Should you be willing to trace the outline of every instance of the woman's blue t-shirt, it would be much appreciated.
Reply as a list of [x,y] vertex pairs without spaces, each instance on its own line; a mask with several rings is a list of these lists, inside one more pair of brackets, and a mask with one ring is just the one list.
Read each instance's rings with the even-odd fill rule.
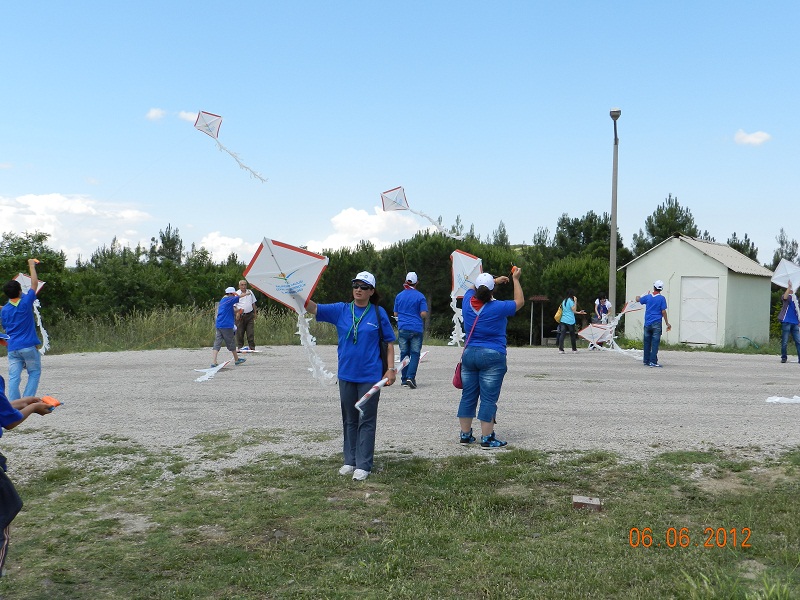
[[576,320],[573,308],[575,304],[574,300],[570,298],[563,302],[562,303],[562,312],[561,323],[574,325],[576,322]]
[[335,303],[333,304],[317,304],[316,321],[332,323],[336,326],[338,339],[338,376],[340,380],[356,383],[373,383],[379,381],[384,375],[381,362],[379,326],[385,342],[392,342],[396,339],[386,311],[381,307],[370,304],[365,308],[361,308],[351,303]]
[[[469,336],[468,347],[488,348],[506,355],[506,339],[507,319],[513,316],[517,312],[516,303],[512,300],[508,301],[494,300],[484,304],[474,330],[472,328],[477,314],[471,305],[470,299],[475,295],[474,289],[470,289],[464,295],[462,306],[462,315],[464,323],[465,336]],[[473,334],[469,337],[471,329]]]

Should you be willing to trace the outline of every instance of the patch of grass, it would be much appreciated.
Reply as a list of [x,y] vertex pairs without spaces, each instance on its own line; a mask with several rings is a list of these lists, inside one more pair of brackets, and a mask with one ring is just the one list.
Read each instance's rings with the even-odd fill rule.
[[[8,577],[0,580],[0,595],[22,599],[111,598],[456,598],[789,598],[800,585],[800,528],[794,501],[800,489],[795,464],[800,449],[775,459],[769,469],[784,469],[781,477],[763,477],[764,468],[717,451],[666,453],[646,464],[626,463],[610,452],[545,452],[522,450],[471,453],[435,460],[394,453],[379,454],[373,476],[362,484],[337,474],[339,460],[265,454],[250,464],[210,475],[184,474],[184,459],[151,454],[146,448],[109,442],[92,451],[58,453],[51,470],[18,486],[27,506],[13,523]],[[209,456],[224,455],[269,438],[254,430],[241,436],[199,436],[195,440]],[[571,495],[601,496],[605,510],[598,512],[572,509]],[[708,487],[708,477],[686,474],[688,464],[714,468],[714,481],[733,479],[737,485]],[[740,547],[744,528],[750,529],[749,547]],[[678,544],[683,529],[690,543]],[[733,546],[731,530],[736,530],[737,546]]]

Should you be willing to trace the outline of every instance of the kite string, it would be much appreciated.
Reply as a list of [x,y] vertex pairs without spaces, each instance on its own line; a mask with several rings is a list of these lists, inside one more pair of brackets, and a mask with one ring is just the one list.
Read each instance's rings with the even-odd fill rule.
[[258,179],[263,182],[268,181],[262,176],[243,163],[240,159],[237,154],[231,151],[224,146],[215,138],[218,149],[223,150],[229,154],[237,163],[241,169],[246,170],[250,172],[252,176]]

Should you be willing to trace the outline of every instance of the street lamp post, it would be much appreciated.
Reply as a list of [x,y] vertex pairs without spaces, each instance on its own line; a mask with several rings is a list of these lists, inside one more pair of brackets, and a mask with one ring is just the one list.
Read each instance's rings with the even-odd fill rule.
[[609,270],[608,299],[611,305],[609,312],[609,318],[613,318],[616,312],[616,281],[617,259],[617,184],[618,162],[618,147],[619,141],[617,133],[617,121],[621,114],[621,110],[617,108],[610,109],[610,116],[613,120],[614,128],[613,163],[612,172],[612,197],[610,231],[610,251]]

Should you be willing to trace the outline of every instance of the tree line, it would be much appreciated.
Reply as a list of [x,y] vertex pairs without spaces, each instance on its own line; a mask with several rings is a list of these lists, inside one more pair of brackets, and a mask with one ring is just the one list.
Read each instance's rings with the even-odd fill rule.
[[[449,231],[465,237],[461,242],[438,233],[422,232],[380,250],[366,240],[353,247],[322,251],[331,260],[314,293],[315,302],[347,301],[351,298],[350,281],[358,271],[369,270],[376,275],[383,306],[390,312],[408,271],[416,271],[420,279],[418,288],[428,299],[431,317],[429,324],[430,334],[447,339],[452,329],[450,253],[458,249],[482,258],[484,270],[495,275],[510,274],[512,264],[523,268],[523,290],[528,298],[534,295],[547,296],[545,331],[552,329],[551,316],[567,289],[574,289],[584,307],[590,310],[596,296],[607,291],[611,216],[590,211],[581,217],[560,216],[552,236],[547,228],[538,227],[529,244],[511,245],[503,221],[484,241],[475,233],[472,225],[466,235],[459,216]],[[87,260],[79,258],[74,267],[66,267],[67,255],[48,246],[48,233],[3,233],[0,242],[0,279],[7,280],[26,269],[27,257],[40,258],[39,276],[48,283],[42,295],[42,314],[49,322],[75,318],[122,318],[131,313],[172,306],[208,308],[220,298],[225,287],[236,284],[246,266],[234,252],[221,262],[214,262],[205,247],[185,249],[178,230],[169,225],[151,239],[149,247],[122,246],[116,240],[95,250]],[[677,233],[715,242],[708,232],[699,230],[690,211],[670,194],[646,221],[627,249],[621,236],[617,236],[618,265],[623,265]],[[797,263],[799,244],[781,229],[776,239],[778,245],[767,268],[773,269],[783,257]],[[509,344],[528,344],[529,335],[529,311],[523,310],[509,322]],[[734,231],[726,243],[755,260],[758,250],[746,233],[740,239]],[[623,271],[617,279],[617,298],[625,298],[625,279]],[[497,298],[511,299],[511,285],[496,289]],[[279,304],[257,293],[262,306]],[[539,308],[534,319],[535,339],[539,338]],[[772,303],[774,310],[779,293],[776,288]]]

